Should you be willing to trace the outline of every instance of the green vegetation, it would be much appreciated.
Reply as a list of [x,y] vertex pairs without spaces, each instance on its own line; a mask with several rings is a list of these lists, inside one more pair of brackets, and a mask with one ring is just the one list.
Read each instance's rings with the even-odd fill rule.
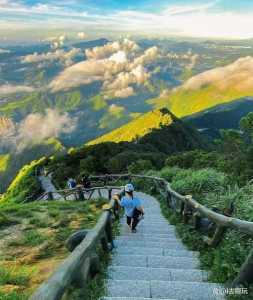
[[166,97],[151,99],[147,102],[153,105],[157,108],[164,107],[168,107],[171,111],[174,114],[178,117],[183,117],[188,116],[215,106],[221,104],[227,103],[237,99],[253,95],[253,90],[242,90],[236,89],[232,86],[224,90],[219,90],[216,86],[210,85],[200,87],[199,89],[186,89],[182,87],[177,89],[173,91]]
[[9,187],[7,191],[3,196],[0,203],[3,202],[7,201],[16,202],[20,202],[25,201],[28,197],[32,196],[36,197],[41,191],[41,188],[39,183],[37,179],[34,175],[35,172],[37,167],[46,159],[42,157],[42,159],[38,161],[34,161],[29,165],[24,166],[19,172],[18,174]]
[[101,94],[99,94],[95,96],[90,99],[89,101],[93,109],[93,110],[98,111],[103,109],[106,108],[107,104],[104,98]]
[[4,192],[11,182],[15,177],[20,169],[27,164],[28,164],[33,160],[39,159],[44,156],[49,156],[54,154],[59,155],[65,152],[65,149],[59,140],[55,138],[51,138],[44,141],[39,144],[30,145],[21,151],[17,152],[9,153],[8,155],[4,155],[2,160],[0,155],[0,167],[3,163],[5,166],[5,171],[2,173],[0,168],[0,183],[1,181],[0,189],[0,193]]
[[98,199],[91,202],[49,202],[45,203],[41,202],[36,202],[25,204],[20,204],[5,202],[0,204],[0,225],[1,229],[0,238],[0,247],[1,251],[0,260],[0,299],[6,300],[8,299],[12,300],[17,299],[27,300],[31,294],[39,284],[48,278],[55,269],[68,254],[65,244],[66,239],[74,232],[81,228],[90,229],[95,225],[101,213],[103,204],[107,201],[102,199]]
[[173,123],[172,116],[168,113],[164,113],[160,110],[156,110],[145,114],[141,116],[129,123],[119,128],[114,130],[111,132],[88,143],[88,145],[92,145],[107,142],[113,142],[118,143],[124,141],[128,141],[130,142],[135,140],[146,135],[155,129],[161,128],[163,126],[168,126]]
[[111,130],[118,127],[119,126],[126,123],[131,119],[131,116],[128,114],[123,106],[111,105],[108,109],[107,111],[101,119],[99,123],[99,128],[104,129],[109,129]]
[[5,155],[0,155],[0,173],[3,172],[5,172],[7,168],[10,157],[11,156],[7,154]]
[[80,91],[72,91],[74,92],[69,92],[62,94],[57,94],[55,98],[56,105],[54,106],[57,108],[64,111],[72,111],[78,107],[82,102],[82,95]]

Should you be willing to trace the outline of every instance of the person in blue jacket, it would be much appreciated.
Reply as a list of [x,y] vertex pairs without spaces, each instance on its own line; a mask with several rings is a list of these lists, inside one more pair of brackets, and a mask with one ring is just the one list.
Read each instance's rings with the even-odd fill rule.
[[120,200],[118,196],[117,199],[121,207],[123,207],[125,211],[126,219],[128,225],[132,232],[136,232],[136,227],[139,222],[141,218],[144,214],[144,210],[141,203],[140,199],[134,196],[134,186],[130,183],[129,183],[125,186],[124,190],[125,194]]

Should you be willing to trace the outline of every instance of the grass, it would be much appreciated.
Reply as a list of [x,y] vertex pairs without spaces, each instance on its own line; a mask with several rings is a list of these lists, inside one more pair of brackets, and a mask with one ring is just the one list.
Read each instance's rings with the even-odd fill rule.
[[19,285],[26,286],[28,283],[31,275],[29,271],[26,267],[16,268],[17,267],[11,268],[12,269],[0,265],[0,285],[6,285],[4,284],[13,285]]
[[[0,204],[0,225],[6,230],[1,234],[0,245],[2,254],[0,257],[0,300],[27,300],[36,287],[48,277],[62,260],[69,254],[65,246],[65,242],[69,235],[80,229],[90,229],[95,225],[101,213],[101,209],[106,200],[98,199],[91,202],[36,202],[24,204],[10,203],[5,202]],[[15,220],[15,226],[13,226]]]

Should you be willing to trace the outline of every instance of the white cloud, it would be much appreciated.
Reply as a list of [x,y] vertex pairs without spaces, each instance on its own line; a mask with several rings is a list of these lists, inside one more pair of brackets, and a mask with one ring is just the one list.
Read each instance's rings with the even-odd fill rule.
[[137,51],[139,48],[137,44],[135,42],[128,39],[124,39],[123,41],[118,41],[110,43],[107,43],[106,45],[98,47],[95,47],[91,49],[86,49],[85,53],[88,59],[102,59],[107,58],[118,52],[122,53],[123,51],[126,53],[134,51]]
[[12,135],[15,130],[15,126],[11,119],[5,117],[1,117],[0,115],[0,135],[1,139],[4,137],[8,137]]
[[[155,12],[148,12],[129,10],[118,11],[105,14],[101,13],[92,14],[82,11],[74,10],[73,5],[51,5],[47,4],[25,5],[17,1],[10,1],[2,0],[0,4],[0,13],[5,17],[9,13],[15,14],[16,18],[5,18],[1,23],[1,27],[6,30],[23,28],[23,30],[38,29],[44,28],[53,30],[57,29],[66,30],[72,29],[77,31],[84,27],[88,33],[100,32],[114,34],[143,34],[151,36],[169,36],[174,35],[181,36],[204,37],[237,38],[249,38],[253,37],[252,29],[253,25],[253,14],[250,10],[249,12],[223,10],[216,5],[219,1],[213,1],[203,4],[195,4],[169,5],[162,10]],[[32,14],[38,18],[26,18]],[[46,22],[42,21],[46,18]],[[43,16],[43,18],[38,17]]]
[[9,119],[0,117],[0,146],[5,146],[13,148],[16,152],[22,150],[27,147],[41,142],[52,137],[58,137],[62,134],[66,134],[70,133],[75,129],[77,122],[76,118],[72,118],[66,113],[61,113],[55,109],[49,109],[43,114],[37,113],[33,113],[29,114],[26,118],[19,123],[15,124]]
[[5,85],[0,85],[0,95],[5,95],[19,93],[26,93],[33,92],[35,89],[33,87],[22,85],[17,85],[7,84],[3,84]]
[[11,52],[12,51],[5,49],[1,49],[0,47],[0,54],[7,54]]
[[124,40],[106,44],[106,45],[86,50],[86,55],[88,59],[84,61],[67,68],[52,81],[50,85],[51,92],[56,92],[61,90],[65,91],[78,86],[89,84],[95,81],[100,81],[104,84],[102,90],[106,98],[117,97],[123,98],[134,94],[134,85],[144,85],[145,83],[151,75],[144,66],[153,62],[160,55],[159,50],[155,47],[149,48],[143,52],[136,43],[125,38]]
[[126,52],[122,51],[119,51],[110,56],[109,60],[119,63],[126,63],[127,61],[127,56]]
[[58,60],[62,61],[65,65],[69,66],[74,63],[73,62],[72,59],[78,55],[81,54],[81,50],[77,48],[74,48],[67,52],[63,50],[59,49],[53,52],[44,53],[38,54],[39,53],[30,54],[26,56],[21,59],[22,63],[36,63],[48,61],[51,62],[57,60]]
[[114,97],[119,98],[127,98],[134,95],[135,93],[133,87],[129,87],[121,89],[115,91],[114,93]]
[[182,87],[188,90],[195,90],[207,85],[214,85],[217,89],[222,91],[231,88],[239,90],[237,91],[246,90],[253,90],[253,57],[249,56],[248,57],[244,57],[237,60],[231,64],[223,67],[215,68],[197,75],[189,79]]
[[38,113],[34,113],[29,115],[19,124],[18,133],[18,139],[22,141],[22,143],[37,142],[42,141],[51,137],[59,137],[60,134],[65,133],[69,133],[73,131],[76,125],[75,120],[71,119],[67,113],[61,114],[58,110],[48,109],[44,115]]
[[114,61],[107,60],[89,60],[78,63],[66,69],[58,76],[51,82],[50,87],[54,93],[61,90],[65,91],[78,86],[89,84],[96,81],[102,81],[123,70],[124,68],[124,64],[114,62]]
[[88,37],[88,35],[84,32],[78,32],[77,35],[78,38],[81,39],[87,39]]

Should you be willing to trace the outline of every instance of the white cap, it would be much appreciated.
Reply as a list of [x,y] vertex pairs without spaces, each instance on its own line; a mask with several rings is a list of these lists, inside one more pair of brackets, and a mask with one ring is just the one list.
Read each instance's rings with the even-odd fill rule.
[[128,192],[133,192],[134,190],[134,186],[130,183],[128,184],[126,184],[125,187],[125,191]]

